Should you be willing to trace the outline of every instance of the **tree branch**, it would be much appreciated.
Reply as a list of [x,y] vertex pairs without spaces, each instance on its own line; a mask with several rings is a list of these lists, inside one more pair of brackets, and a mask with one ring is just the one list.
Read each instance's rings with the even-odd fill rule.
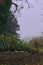
[[12,3],[16,8],[17,9],[13,12],[15,13],[17,11],[18,5],[14,3]]

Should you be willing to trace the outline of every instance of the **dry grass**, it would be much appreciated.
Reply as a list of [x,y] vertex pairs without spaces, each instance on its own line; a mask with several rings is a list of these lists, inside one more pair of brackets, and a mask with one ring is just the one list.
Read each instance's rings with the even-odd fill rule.
[[43,52],[43,37],[39,37],[39,38],[32,39],[28,44],[29,47],[34,48],[35,48],[35,44],[34,46],[35,42],[35,40],[38,44],[39,48],[39,52]]

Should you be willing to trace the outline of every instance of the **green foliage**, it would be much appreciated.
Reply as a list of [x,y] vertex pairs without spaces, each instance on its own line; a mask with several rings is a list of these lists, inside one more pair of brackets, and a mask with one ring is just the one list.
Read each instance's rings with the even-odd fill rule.
[[[12,0],[4,0],[4,1],[2,0],[2,2],[4,2],[4,4],[2,3],[2,5],[0,5],[0,36],[1,34],[5,34],[5,32],[7,31],[7,23],[8,23],[8,17],[10,13],[10,7],[11,7]],[[0,4],[1,4],[1,3]]]
[[34,49],[30,47],[23,41],[22,41],[19,39],[13,36],[8,36],[10,37],[2,35],[0,37],[0,51],[16,51],[14,50],[21,51],[26,51],[33,52],[34,50]]
[[[32,51],[31,47],[30,49],[29,46],[23,41],[22,41],[16,37],[20,34],[17,34],[17,32],[19,29],[18,21],[17,20],[10,10],[10,8],[12,4],[12,0],[3,0],[5,1],[1,0],[5,3],[1,5],[0,6],[0,51],[9,51],[7,50],[11,51],[15,50],[22,51],[20,50],[27,51]],[[14,34],[15,37],[13,37]],[[34,50],[34,49],[33,48],[33,50]]]
[[17,20],[13,14],[11,12],[8,19],[8,27],[7,32],[10,34],[15,36],[16,37],[20,36],[19,35],[17,32],[18,30],[19,32],[20,28]]
[[4,0],[4,3],[6,3],[2,6],[0,6],[0,20],[2,21],[5,20],[3,21],[7,20],[8,14],[9,16],[10,9],[12,2],[12,0]]
[[20,35],[17,33],[17,32],[19,29],[20,31],[17,19],[15,17],[10,10],[12,4],[12,0],[3,0],[5,1],[2,0],[2,2],[3,2],[5,3],[1,6],[0,4],[0,35],[13,35],[17,37]]
[[19,39],[12,36],[7,37],[3,35],[1,35],[0,38],[0,51],[6,51],[10,50],[8,51],[19,50],[17,51],[23,50],[27,50],[27,48],[26,44]]

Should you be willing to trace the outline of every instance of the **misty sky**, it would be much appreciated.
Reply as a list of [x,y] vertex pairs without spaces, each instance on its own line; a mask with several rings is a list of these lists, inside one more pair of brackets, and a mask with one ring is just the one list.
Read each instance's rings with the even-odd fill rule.
[[[32,7],[29,9],[27,9],[27,5],[28,4],[24,3],[24,8],[25,9],[21,10],[22,15],[21,13],[21,17],[18,17],[18,19],[20,27],[20,33],[19,31],[21,38],[23,38],[29,36],[37,36],[41,35],[41,32],[43,32],[43,16],[40,14],[43,14],[43,0],[38,0],[38,2],[35,0],[30,0],[30,4],[32,4]],[[13,0],[13,1],[14,1],[15,0]]]

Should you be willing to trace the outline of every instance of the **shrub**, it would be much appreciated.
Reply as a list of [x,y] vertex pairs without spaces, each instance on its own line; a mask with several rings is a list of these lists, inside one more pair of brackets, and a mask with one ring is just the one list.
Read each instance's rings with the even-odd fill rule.
[[31,51],[31,52],[36,50],[30,47],[23,41],[22,41],[19,39],[13,36],[7,36],[1,35],[0,38],[0,51],[16,51],[14,50],[21,51]]

